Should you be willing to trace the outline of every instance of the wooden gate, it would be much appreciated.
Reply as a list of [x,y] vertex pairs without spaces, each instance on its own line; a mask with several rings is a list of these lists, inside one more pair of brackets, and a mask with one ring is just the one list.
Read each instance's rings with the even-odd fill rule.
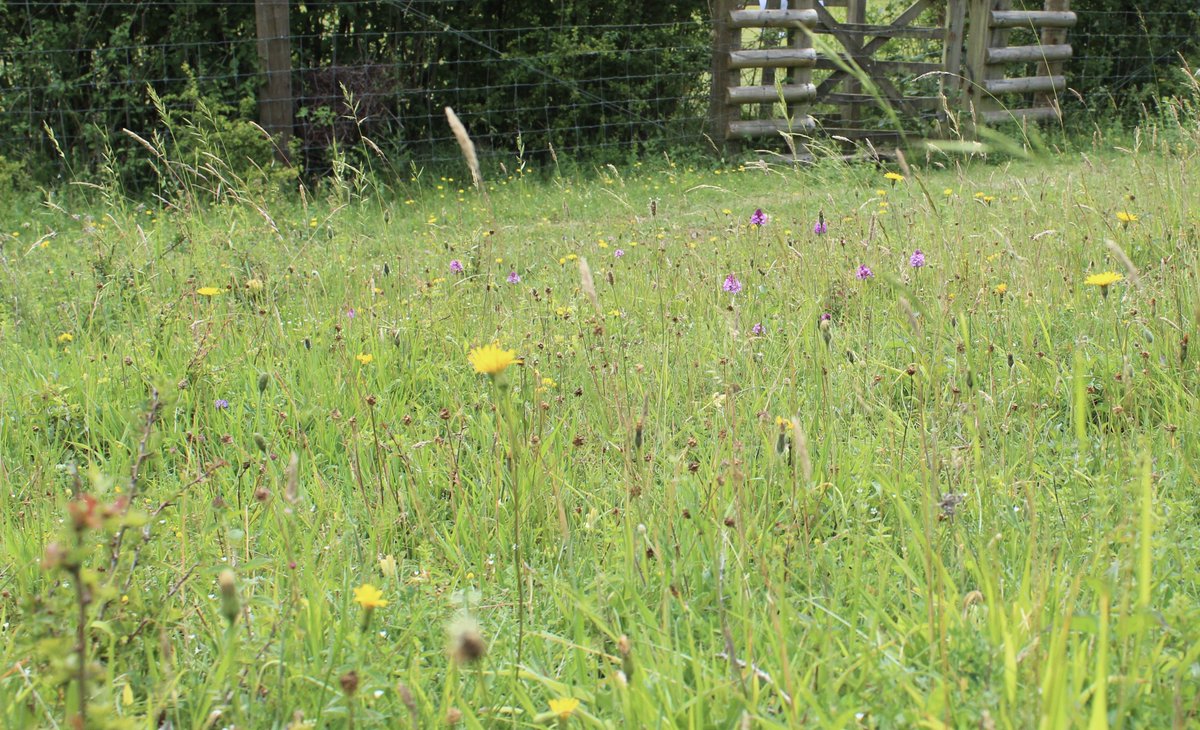
[[[978,112],[986,123],[1008,118],[1045,118],[1057,115],[1056,97],[1065,87],[1061,67],[1072,51],[1065,43],[1065,29],[1074,24],[1074,14],[1067,10],[1069,0],[1045,0],[1045,11],[1013,11],[1012,0],[913,0],[890,18],[864,0],[750,0],[710,0],[713,4],[714,46],[710,108],[713,140],[723,143],[788,134],[822,133],[849,140],[868,138],[874,141],[933,133],[949,111]],[[1000,97],[1009,93],[1037,93],[1034,105],[1004,113]],[[1005,79],[1005,64],[1040,62],[1038,75]],[[1041,34],[1033,45],[1008,47],[1010,33],[1017,27]]]

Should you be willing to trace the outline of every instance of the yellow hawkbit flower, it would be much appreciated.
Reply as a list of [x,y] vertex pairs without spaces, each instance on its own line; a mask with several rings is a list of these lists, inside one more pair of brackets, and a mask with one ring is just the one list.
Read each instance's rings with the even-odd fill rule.
[[74,338],[72,334],[68,332],[64,332],[59,335],[57,339],[59,343],[68,343],[72,342]]
[[517,360],[515,351],[501,349],[496,343],[473,349],[468,354],[468,359],[478,373],[486,374],[493,377],[503,372]]
[[568,720],[580,705],[580,701],[576,698],[556,698],[549,701],[550,710],[560,721],[564,721]]
[[374,361],[374,356],[371,354],[365,353],[361,353],[356,356],[356,360],[363,365],[367,365]]
[[1109,287],[1114,284],[1123,280],[1125,278],[1120,274],[1112,271],[1089,275],[1085,280],[1085,285],[1095,286],[1100,288],[1102,296],[1107,297]]
[[1104,272],[1102,273],[1089,275],[1084,282],[1088,285],[1105,288],[1124,279],[1123,275],[1113,272]]
[[993,290],[995,294],[1002,296],[1007,292],[1008,288],[1006,283],[1000,283],[995,286]]
[[212,297],[220,293],[219,289],[215,287],[202,287],[196,290],[197,294],[204,297]]
[[1116,217],[1120,223],[1127,225],[1130,223],[1137,222],[1140,218],[1135,214],[1124,211],[1120,211],[1116,213]]
[[390,601],[383,599],[383,592],[368,582],[354,589],[354,601],[362,606],[365,610],[372,610],[376,608],[386,607]]
[[892,181],[893,183],[902,181],[906,178],[904,176],[895,172],[889,172],[884,175],[885,179]]

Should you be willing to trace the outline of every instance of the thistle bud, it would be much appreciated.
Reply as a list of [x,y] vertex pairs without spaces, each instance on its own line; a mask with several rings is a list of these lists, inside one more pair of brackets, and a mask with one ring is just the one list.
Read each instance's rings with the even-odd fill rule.
[[633,677],[635,669],[632,653],[632,648],[630,640],[627,635],[622,635],[618,641],[618,650],[622,660],[622,670],[627,680]]
[[226,569],[219,574],[217,580],[221,597],[221,611],[228,623],[232,625],[236,621],[241,609],[235,574],[230,570]]

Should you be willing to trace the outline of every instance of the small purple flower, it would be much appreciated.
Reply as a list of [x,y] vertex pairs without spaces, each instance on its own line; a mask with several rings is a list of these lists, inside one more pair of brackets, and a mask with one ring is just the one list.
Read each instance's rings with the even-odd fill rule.
[[724,291],[734,294],[739,293],[742,289],[742,285],[735,275],[731,273],[725,279],[722,287]]
[[828,312],[825,312],[820,315],[819,319],[819,323],[823,325],[826,323],[830,323],[832,319],[832,315]]
[[750,218],[750,225],[760,227],[766,224],[767,218],[761,209],[756,209]]
[[514,271],[510,271],[507,277],[507,282],[511,284],[517,284],[521,282],[521,278],[519,274]]
[[828,228],[822,213],[819,213],[818,219],[813,228],[814,234],[819,235],[827,234]]
[[910,258],[909,263],[912,268],[920,268],[926,266],[926,258],[921,250],[917,249],[913,253]]
[[349,308],[346,313],[346,316],[351,319],[355,318],[356,314],[355,309],[353,308]]
[[449,265],[449,268],[452,273],[462,273],[464,269],[462,263],[456,259],[452,259]]
[[757,336],[763,336],[765,333],[765,328],[761,322],[760,322],[753,325],[751,329],[752,335]]
[[874,275],[872,270],[864,264],[862,264],[857,268],[856,277],[860,280],[865,280],[873,277]]
[[614,256],[617,258],[622,258],[625,254],[625,253],[623,249],[616,249],[614,252]]
[[229,408],[229,401],[225,399],[217,399],[214,403],[214,408],[221,410]]

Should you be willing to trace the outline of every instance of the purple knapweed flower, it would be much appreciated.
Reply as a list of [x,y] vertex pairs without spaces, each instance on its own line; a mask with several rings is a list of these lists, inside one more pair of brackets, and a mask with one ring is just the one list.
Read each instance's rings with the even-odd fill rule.
[[857,268],[856,277],[860,280],[865,280],[873,277],[874,275],[872,270],[864,264],[862,264]]
[[225,409],[229,408],[229,401],[225,399],[217,399],[214,403],[214,407],[217,409]]
[[617,258],[622,258],[625,254],[625,253],[623,249],[616,249],[614,252],[614,256]]
[[828,227],[823,216],[823,213],[819,213],[818,219],[813,228],[814,235],[823,235],[827,233]]
[[449,268],[452,273],[462,273],[464,269],[462,263],[456,259],[452,259],[449,265]]
[[507,277],[507,282],[511,284],[517,284],[521,282],[521,278],[519,274],[514,271],[510,271]]
[[830,312],[825,312],[820,315],[819,319],[819,323],[822,324],[831,322],[832,316]]
[[346,316],[351,319],[355,318],[356,314],[356,312],[354,308],[348,308],[347,313],[346,311]]
[[914,251],[909,260],[909,265],[913,268],[920,268],[926,266],[926,258],[921,250],[918,249]]
[[761,209],[756,209],[750,218],[750,224],[753,226],[762,226],[766,224],[767,218]]
[[731,273],[725,279],[722,287],[724,291],[734,294],[739,293],[742,289],[742,285],[735,275]]
[[765,328],[761,322],[752,325],[751,332],[753,336],[761,336],[765,334]]

